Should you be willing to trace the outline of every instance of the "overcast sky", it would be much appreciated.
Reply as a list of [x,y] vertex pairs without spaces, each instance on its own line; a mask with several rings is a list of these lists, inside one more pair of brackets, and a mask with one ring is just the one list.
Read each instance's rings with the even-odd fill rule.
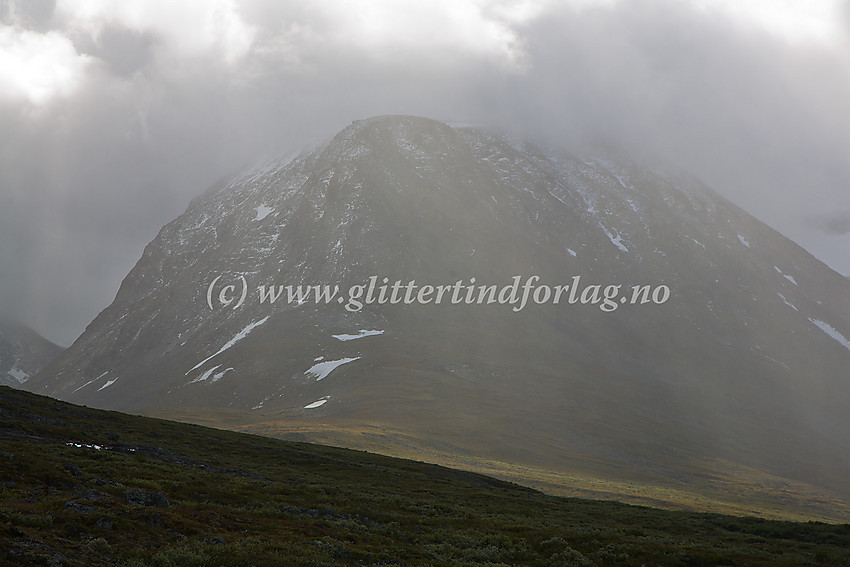
[[530,137],[551,141],[578,131],[598,131],[635,150],[660,155],[691,170],[718,191],[803,246],[839,272],[850,275],[850,2],[835,0],[526,0],[349,1],[211,0],[0,0],[0,305],[55,342],[68,346],[114,297],[120,283],[162,225],[181,214],[191,199],[224,175],[262,155],[290,150],[327,138],[353,120],[379,114],[404,113],[515,129]]

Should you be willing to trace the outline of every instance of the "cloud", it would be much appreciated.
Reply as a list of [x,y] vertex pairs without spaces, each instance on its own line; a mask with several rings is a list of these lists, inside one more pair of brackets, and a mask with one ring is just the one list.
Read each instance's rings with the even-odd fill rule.
[[843,33],[840,15],[843,8],[843,0],[820,0],[816,2],[801,2],[794,0],[699,0],[693,4],[699,9],[706,11],[715,11],[752,30],[771,33],[787,41],[796,43],[811,42],[820,42],[831,43],[839,39]]
[[79,83],[91,61],[88,56],[78,53],[70,40],[59,33],[51,31],[44,34],[0,24],[0,95],[6,98],[23,99],[35,105],[43,104],[55,96],[60,96],[71,92]]
[[40,31],[47,31],[55,8],[56,0],[28,0],[24,1],[16,0],[0,0],[0,21],[5,22],[16,27],[20,27]]
[[150,32],[133,30],[118,24],[111,23],[103,25],[96,37],[78,37],[76,44],[80,51],[89,55],[101,61],[110,73],[128,78],[153,62],[156,39]]
[[806,220],[829,211],[850,209],[850,112],[850,52],[847,34],[805,32],[792,38],[782,22],[811,19],[801,30],[834,25],[816,11],[838,4],[777,1],[787,15],[775,19],[760,1],[587,0],[543,1],[472,0],[419,3],[390,0],[331,1],[207,0],[72,0],[0,3],[0,63],[0,113],[0,172],[0,305],[8,305],[49,338],[68,344],[113,297],[121,280],[162,225],[179,215],[192,199],[220,177],[266,153],[304,147],[329,136],[353,120],[377,114],[405,113],[505,127],[532,138],[558,142],[581,132],[600,132],[623,143],[631,152],[656,155],[687,167],[734,201],[849,274],[847,251]]
[[533,19],[543,8],[531,2],[513,6],[500,2],[460,2],[449,0],[439,0],[425,4],[406,3],[388,0],[342,4],[328,0],[313,3],[313,10],[319,17],[320,26],[314,29],[317,40],[328,41],[339,49],[353,49],[376,56],[392,57],[393,53],[408,57],[412,55],[418,59],[429,54],[436,57],[471,54],[513,65],[519,64],[523,57],[522,41],[512,26]]
[[106,0],[57,0],[56,15],[69,29],[78,34],[85,33],[97,38],[103,29],[111,25],[117,25],[142,33],[151,33],[160,37],[167,49],[179,56],[194,55],[212,51],[217,53],[225,62],[232,63],[247,52],[253,42],[254,30],[242,20],[236,3],[232,0],[187,0],[179,2],[164,0],[127,0],[117,3]]
[[850,234],[850,210],[826,215],[821,215],[811,220],[812,225],[827,234],[832,235],[845,235]]

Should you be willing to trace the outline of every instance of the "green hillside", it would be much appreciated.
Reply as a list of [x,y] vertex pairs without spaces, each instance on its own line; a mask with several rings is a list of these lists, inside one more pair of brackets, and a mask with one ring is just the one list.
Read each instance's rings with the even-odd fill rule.
[[0,396],[0,565],[256,566],[305,565],[821,565],[850,565],[850,525],[784,522],[710,514],[665,511],[609,502],[559,498],[475,474],[361,452],[278,440],[86,408],[3,387]]

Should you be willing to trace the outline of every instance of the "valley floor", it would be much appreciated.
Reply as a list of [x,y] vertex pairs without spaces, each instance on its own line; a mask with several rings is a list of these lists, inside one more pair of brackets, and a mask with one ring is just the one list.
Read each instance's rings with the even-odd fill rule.
[[392,425],[328,419],[258,419],[254,413],[196,408],[181,408],[149,412],[152,416],[291,441],[298,441],[346,448],[424,462],[482,474],[533,488],[550,495],[616,501],[671,510],[754,516],[766,519],[844,523],[850,520],[850,503],[818,486],[786,478],[737,463],[719,460],[694,460],[690,469],[677,468],[678,477],[688,476],[687,482],[659,474],[650,474],[635,467],[617,471],[609,462],[584,455],[570,454],[571,468],[567,468],[482,456],[488,450],[447,443],[436,443],[425,433],[412,429],[403,431]]

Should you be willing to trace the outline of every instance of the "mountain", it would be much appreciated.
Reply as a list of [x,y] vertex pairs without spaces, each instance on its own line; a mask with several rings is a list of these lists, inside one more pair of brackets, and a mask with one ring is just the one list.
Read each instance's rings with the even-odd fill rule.
[[[114,301],[64,354],[26,385],[32,391],[91,406],[138,412],[458,464],[551,488],[579,487],[591,494],[733,509],[743,501],[759,510],[848,510],[844,502],[850,495],[850,282],[790,241],[686,174],[655,174],[609,144],[574,150],[548,150],[471,127],[457,127],[416,117],[379,117],[353,123],[323,147],[256,168],[216,185],[191,203],[186,213],[164,227],[123,282]],[[289,299],[285,286],[340,285],[331,302]],[[417,297],[423,286],[448,286],[438,305],[435,290]],[[554,303],[554,286],[570,285]],[[272,305],[269,290],[283,293]],[[521,304],[527,282],[530,300]]]
[[0,385],[19,387],[30,378],[56,358],[63,349],[59,346],[49,341],[25,325],[17,321],[9,320],[0,320]]

